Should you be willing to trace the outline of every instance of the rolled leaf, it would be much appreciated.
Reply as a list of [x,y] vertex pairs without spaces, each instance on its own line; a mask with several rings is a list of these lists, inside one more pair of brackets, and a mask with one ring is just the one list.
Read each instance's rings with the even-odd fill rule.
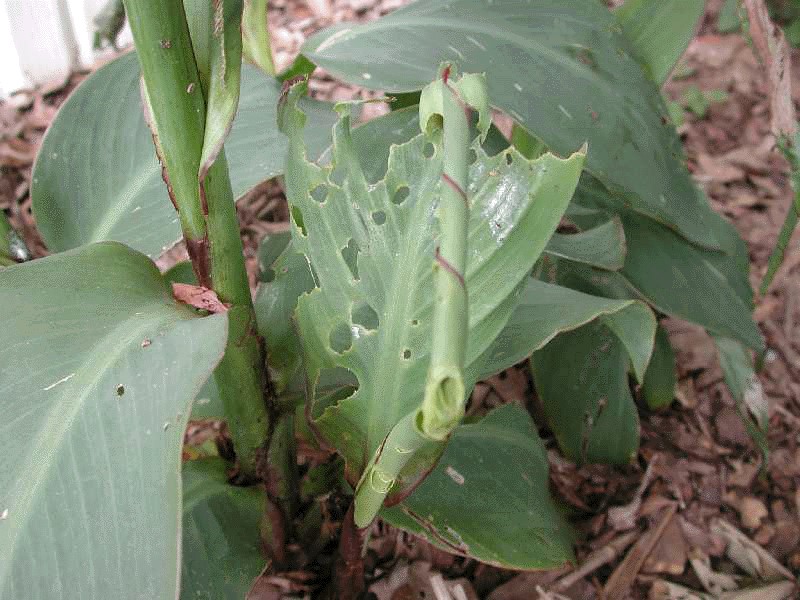
[[[430,360],[430,334],[433,316],[433,263],[438,226],[434,210],[442,192],[442,152],[420,135],[390,150],[386,175],[376,183],[368,184],[352,142],[346,106],[335,130],[331,164],[321,167],[307,161],[302,136],[305,116],[296,105],[305,85],[297,84],[288,88],[281,112],[281,124],[290,140],[286,185],[292,219],[292,248],[307,259],[316,288],[300,297],[295,316],[302,344],[312,404],[310,411],[318,429],[346,459],[348,479],[354,486],[390,431],[421,404]],[[513,310],[519,288],[555,230],[574,190],[582,165],[582,153],[563,160],[549,154],[530,162],[513,150],[490,159],[476,143],[476,159],[470,167],[467,193],[471,203],[469,229],[470,246],[466,274],[470,318],[466,362],[481,354],[502,329]],[[321,377],[335,369],[348,369],[358,381],[358,390],[334,405],[320,405],[314,390]],[[392,488],[392,494],[405,492],[429,469],[437,454],[433,452],[412,462]]]

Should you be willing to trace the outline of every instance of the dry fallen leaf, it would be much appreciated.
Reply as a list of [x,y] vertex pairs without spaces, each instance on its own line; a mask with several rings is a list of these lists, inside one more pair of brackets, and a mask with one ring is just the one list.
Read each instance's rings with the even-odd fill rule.
[[757,51],[767,68],[770,91],[772,132],[777,136],[785,135],[792,136],[796,127],[794,107],[791,95],[791,57],[782,29],[770,21],[768,10],[763,0],[744,0],[749,19],[749,34]]
[[769,513],[767,508],[761,500],[748,496],[741,499],[738,507],[741,517],[743,525],[747,528],[753,530],[759,527],[763,519],[767,517]]
[[699,549],[693,548],[690,554],[689,560],[692,568],[703,586],[707,591],[715,595],[719,595],[725,591],[734,590],[738,588],[737,580],[730,575],[713,571],[710,564],[710,558]]
[[648,466],[643,478],[631,502],[623,506],[618,506],[610,508],[608,512],[608,522],[616,531],[627,531],[635,527],[642,501],[642,496],[652,480],[654,466],[658,463],[659,455],[655,455]]
[[726,552],[727,556],[742,569],[750,575],[764,580],[785,579],[795,581],[795,576],[763,548],[750,539],[743,533],[725,521],[718,519],[711,523],[711,532],[723,538],[727,542]]
[[677,511],[677,503],[674,503],[663,511],[658,521],[647,531],[641,536],[609,578],[603,590],[605,598],[625,598],[630,588],[637,576],[646,558],[662,535],[664,530]]
[[662,535],[653,549],[648,556],[641,571],[651,574],[665,574],[677,576],[683,574],[687,558],[687,546],[678,517],[673,517],[666,526]]
[[651,600],[716,600],[714,597],[708,594],[697,592],[683,586],[673,583],[661,580],[657,580],[651,587],[648,599]]
[[215,292],[205,287],[179,283],[172,284],[174,298],[178,301],[198,309],[207,311],[213,313],[222,313],[228,311],[229,305],[222,303]]

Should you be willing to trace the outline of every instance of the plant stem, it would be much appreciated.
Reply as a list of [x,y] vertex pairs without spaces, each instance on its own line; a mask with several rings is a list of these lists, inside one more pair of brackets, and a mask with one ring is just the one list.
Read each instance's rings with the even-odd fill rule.
[[778,146],[789,163],[791,174],[791,181],[793,193],[793,199],[777,239],[775,247],[768,260],[768,268],[760,287],[761,296],[765,296],[775,275],[783,262],[792,234],[800,219],[800,159],[797,145],[800,141],[800,136],[793,140],[783,135],[778,141]]
[[292,537],[292,524],[298,509],[299,500],[298,493],[298,479],[296,459],[296,448],[294,436],[294,411],[288,411],[277,415],[273,414],[272,419],[273,428],[270,433],[266,461],[267,472],[260,475],[266,484],[268,506],[262,526],[263,533],[267,540],[268,550],[273,560],[279,565],[285,565],[285,541]]
[[142,70],[151,126],[165,181],[179,216],[187,246],[199,283],[208,286],[211,278],[207,268],[207,236],[206,223],[201,206],[197,176],[204,133],[205,105],[189,32],[181,0],[167,0],[155,3],[144,0],[125,0],[125,6]]
[[209,170],[205,180],[206,195],[208,206],[208,235],[210,243],[210,270],[212,287],[222,302],[232,305],[228,311],[229,329],[228,345],[224,356],[214,373],[225,409],[225,413],[238,458],[242,475],[247,479],[255,475],[257,454],[265,442],[269,425],[269,417],[265,401],[272,402],[272,398],[265,398],[267,387],[264,353],[257,333],[255,316],[243,256],[243,250],[224,149]]
[[[206,206],[201,202],[199,171],[203,150],[206,116],[205,89],[201,82],[182,0],[165,0],[155,3],[145,0],[124,0],[141,65],[154,138],[171,197],[179,213],[186,243],[199,284],[214,290],[222,302],[230,304],[228,313],[229,333],[225,355],[214,374],[220,390],[242,478],[250,481],[256,477],[257,455],[266,440],[269,423],[265,394],[267,387],[264,353],[256,331],[256,323],[244,261],[238,221],[224,151],[220,153],[208,170],[204,182]],[[209,31],[200,31],[199,35],[210,35]]]
[[443,72],[442,99],[443,133],[443,160],[442,189],[439,207],[440,238],[435,257],[434,274],[436,288],[433,323],[431,361],[419,425],[423,432],[435,439],[445,439],[463,414],[464,385],[463,374],[468,328],[468,308],[465,278],[469,212],[469,201],[466,193],[468,173],[469,124],[466,112],[468,107],[448,83],[449,67]]
[[276,74],[271,48],[271,43],[268,25],[268,0],[245,0],[242,24],[243,49],[246,58],[273,78]]

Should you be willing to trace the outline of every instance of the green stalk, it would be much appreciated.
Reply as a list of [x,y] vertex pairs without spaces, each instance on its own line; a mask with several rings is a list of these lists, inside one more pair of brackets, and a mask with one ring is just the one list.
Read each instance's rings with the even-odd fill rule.
[[224,151],[220,150],[215,160],[204,173],[205,206],[201,199],[200,175],[206,125],[206,90],[201,81],[182,0],[165,0],[156,3],[145,0],[124,0],[141,65],[154,139],[173,202],[178,210],[187,246],[199,284],[215,291],[222,302],[231,305],[228,311],[229,333],[225,355],[215,372],[243,479],[250,480],[256,477],[257,456],[267,437],[269,422],[265,394],[267,387],[264,354],[256,332],[256,323],[244,261],[238,221]]
[[205,116],[205,104],[188,28],[181,0],[165,0],[161,2],[149,2],[145,0],[125,0],[125,6],[142,70],[151,127],[171,199],[176,208],[197,279],[203,285],[210,288],[210,274],[208,268],[208,242],[206,224],[201,205],[197,175],[203,141]]
[[792,187],[794,194],[793,200],[781,229],[774,249],[769,259],[767,271],[761,283],[760,292],[762,296],[766,294],[775,275],[783,262],[793,232],[800,218],[800,157],[798,157],[798,149],[796,144],[800,142],[800,135],[793,142],[788,138],[784,136],[778,140],[778,145],[790,165]]
[[444,440],[463,415],[464,386],[463,374],[468,328],[468,306],[465,279],[469,213],[469,202],[466,194],[468,171],[469,127],[465,104],[456,91],[447,84],[448,68],[444,73],[442,89],[443,143],[443,167],[441,200],[438,208],[440,228],[440,243],[436,251],[434,274],[436,289],[434,301],[434,323],[430,366],[424,399],[418,418],[421,431],[433,439]]
[[452,86],[449,80],[449,66],[442,71],[442,78],[423,90],[420,105],[420,122],[423,129],[437,135],[440,126],[443,163],[440,201],[437,210],[440,232],[433,263],[435,288],[431,361],[423,400],[419,409],[407,415],[393,428],[365,471],[356,490],[354,520],[358,528],[366,527],[373,520],[403,469],[423,446],[445,442],[463,417],[466,392],[463,375],[468,329],[468,302],[465,282],[469,213],[469,202],[467,197],[469,137],[468,103],[472,106],[476,81],[473,76],[466,76]]
[[276,74],[271,48],[271,44],[268,23],[268,0],[245,0],[242,24],[243,50],[246,58],[273,78]]
[[243,248],[224,149],[208,171],[205,180],[206,197],[208,206],[208,235],[210,242],[210,258],[212,287],[222,302],[230,305],[228,312],[229,331],[226,351],[214,374],[222,399],[242,474],[248,479],[255,475],[257,454],[266,440],[269,424],[266,400],[267,380],[263,348],[257,335],[256,322],[243,255]]

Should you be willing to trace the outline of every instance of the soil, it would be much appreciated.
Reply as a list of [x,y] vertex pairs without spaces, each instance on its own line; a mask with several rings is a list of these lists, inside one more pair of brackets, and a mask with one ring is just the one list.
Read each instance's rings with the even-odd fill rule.
[[[640,408],[642,441],[637,463],[623,469],[604,466],[577,467],[560,456],[547,432],[553,493],[571,510],[579,535],[578,566],[599,552],[606,562],[570,578],[571,566],[557,571],[518,574],[452,556],[382,524],[373,531],[366,560],[371,593],[380,599],[431,598],[489,598],[493,600],[548,598],[608,598],[680,598],[675,583],[696,590],[743,586],[760,577],[779,582],[800,571],[800,233],[795,233],[785,262],[766,296],[756,298],[755,317],[771,349],[759,378],[770,409],[769,437],[770,459],[764,470],[761,457],[746,433],[722,378],[713,344],[700,328],[670,318],[668,328],[676,350],[679,385],[674,404],[660,413]],[[726,100],[711,105],[703,117],[688,112],[680,129],[693,175],[710,197],[713,207],[732,222],[749,245],[752,283],[757,289],[791,199],[787,165],[775,150],[770,132],[768,90],[764,70],[741,35],[716,33],[716,15],[722,0],[709,0],[706,18],[665,92],[678,101],[689,87],[727,92]],[[0,203],[36,258],[47,254],[30,211],[30,170],[44,131],[62,101],[86,73],[76,73],[67,80],[21,93],[0,104]],[[306,36],[339,20],[371,20],[406,3],[402,0],[272,0],[269,10],[278,68],[290,64]],[[238,205],[249,266],[254,274],[256,245],[265,234],[286,228],[286,203],[276,182],[266,182]],[[522,398],[536,416],[537,408],[527,369],[520,365],[476,387],[470,410],[477,411]],[[315,597],[324,585],[317,568],[267,576],[259,584],[258,598]],[[366,94],[317,71],[311,84],[312,94],[325,99],[351,98]],[[800,56],[794,53],[794,104],[800,103]],[[725,536],[738,536],[749,551],[736,553]],[[386,110],[382,104],[367,104],[366,119]],[[794,595],[790,584],[784,596],[760,592],[759,599]],[[738,533],[731,533],[719,521],[732,525]]]

